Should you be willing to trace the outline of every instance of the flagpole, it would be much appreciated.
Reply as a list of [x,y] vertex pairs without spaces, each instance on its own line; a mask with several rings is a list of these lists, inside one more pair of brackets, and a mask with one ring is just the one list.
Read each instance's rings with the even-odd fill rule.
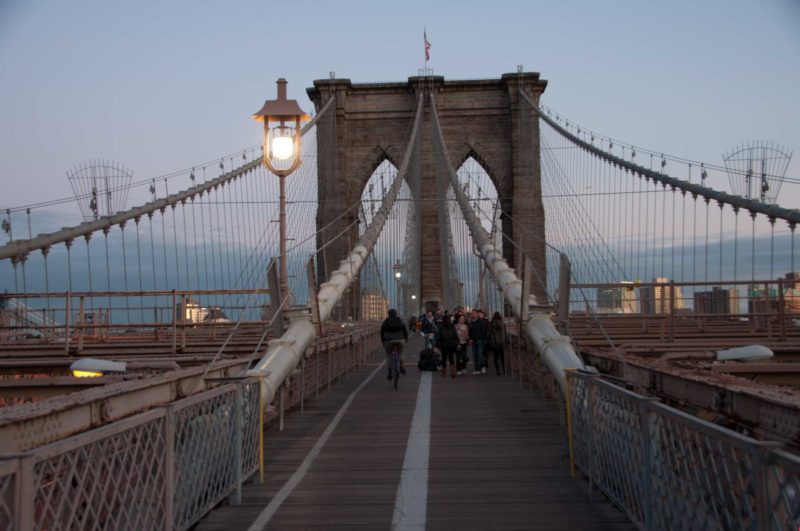
[[424,25],[423,40],[423,48],[425,59],[425,70],[427,71],[428,58],[427,43],[426,28]]

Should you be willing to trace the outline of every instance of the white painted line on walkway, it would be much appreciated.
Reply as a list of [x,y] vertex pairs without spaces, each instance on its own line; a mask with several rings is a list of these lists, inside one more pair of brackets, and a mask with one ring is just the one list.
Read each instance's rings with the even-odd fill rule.
[[298,468],[286,483],[259,515],[247,531],[259,531],[265,529],[270,520],[293,490],[301,481],[348,409],[355,397],[384,366],[385,360],[352,392]]
[[391,529],[398,531],[425,529],[428,485],[428,473],[430,446],[431,401],[432,373],[428,371],[424,371],[421,376],[415,409],[405,455],[400,483],[396,497]]

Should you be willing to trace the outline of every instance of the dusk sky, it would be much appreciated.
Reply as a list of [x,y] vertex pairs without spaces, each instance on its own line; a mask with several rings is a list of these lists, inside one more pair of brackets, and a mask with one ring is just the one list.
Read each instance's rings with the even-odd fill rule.
[[[416,1],[383,3],[363,1],[316,2],[62,1],[1,0],[0,5],[0,163],[2,208],[72,195],[64,172],[84,161],[98,158],[114,160],[132,169],[137,180],[184,169],[258,143],[261,131],[250,115],[275,94],[275,79],[286,76],[290,94],[307,110],[313,109],[304,90],[331,71],[354,82],[403,81],[423,66],[423,25],[432,44],[430,68],[447,79],[491,78],[515,71],[518,64],[550,81],[543,102],[575,122],[615,138],[673,155],[720,164],[722,153],[740,143],[756,139],[777,141],[796,152],[788,176],[800,178],[800,4],[797,0],[624,1],[452,2]],[[800,208],[800,185],[785,185],[778,202],[788,208]]]

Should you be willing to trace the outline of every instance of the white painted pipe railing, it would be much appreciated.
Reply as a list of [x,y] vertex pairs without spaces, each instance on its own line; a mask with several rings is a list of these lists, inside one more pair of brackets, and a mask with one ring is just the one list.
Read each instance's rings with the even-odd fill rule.
[[525,311],[529,315],[520,315],[522,292],[522,282],[494,244],[471,207],[468,198],[458,183],[457,176],[449,157],[439,121],[434,96],[430,95],[435,139],[439,144],[452,187],[471,234],[484,260],[513,311],[518,318],[525,320],[525,332],[544,362],[556,379],[563,393],[566,393],[566,382],[565,369],[585,369],[585,365],[573,348],[569,337],[561,335],[554,326],[549,315],[540,313],[530,314],[527,309],[530,305],[524,304]]
[[[377,241],[398,194],[409,167],[410,158],[420,129],[423,101],[420,96],[409,140],[398,174],[371,223],[346,259],[340,262],[339,268],[332,273],[329,280],[321,285],[318,295],[321,322],[327,321],[336,306],[362,266]],[[316,328],[312,322],[310,314],[294,318],[282,337],[270,341],[267,351],[254,368],[247,372],[248,376],[258,377],[262,381],[261,404],[265,406],[272,401],[279,387],[299,364],[304,353],[317,336]]]

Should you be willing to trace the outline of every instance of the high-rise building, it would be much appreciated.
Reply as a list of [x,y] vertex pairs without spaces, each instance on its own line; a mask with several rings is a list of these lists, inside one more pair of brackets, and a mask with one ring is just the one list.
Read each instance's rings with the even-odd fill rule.
[[724,288],[720,286],[713,286],[711,291],[697,292],[694,295],[694,307],[695,313],[702,314],[717,314],[734,315],[740,313],[740,306],[739,302],[740,296],[737,288]]
[[622,281],[623,286],[599,288],[597,292],[597,309],[598,313],[606,313],[629,314],[638,312],[638,300],[633,282]]
[[800,272],[791,272],[785,274],[785,280],[783,284],[784,288],[784,299],[785,311],[790,314],[800,314]]
[[[653,280],[653,286],[647,286],[640,288],[640,301],[642,314],[669,314],[673,308],[676,310],[680,310],[684,308],[684,301],[681,288],[677,286],[670,285],[670,279],[663,277],[658,277]],[[674,293],[674,303],[671,299]]]
[[362,320],[381,320],[385,318],[389,309],[387,298],[376,289],[367,289],[361,293],[361,302]]

